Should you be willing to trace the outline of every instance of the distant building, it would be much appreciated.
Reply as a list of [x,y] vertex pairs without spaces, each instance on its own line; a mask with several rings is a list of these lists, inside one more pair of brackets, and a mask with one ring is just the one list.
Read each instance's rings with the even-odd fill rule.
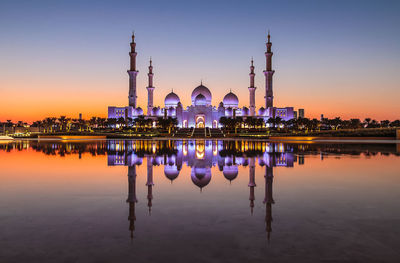
[[294,111],[293,114],[293,118],[295,119],[299,118],[298,117],[297,111]]
[[304,109],[300,109],[299,108],[298,113],[299,118],[305,118],[305,116]]
[[[164,107],[153,106],[153,97],[155,88],[153,85],[153,67],[151,57],[149,66],[147,91],[148,91],[147,119],[155,119],[159,117],[169,117],[176,118],[178,122],[178,126],[183,128],[190,127],[202,128],[203,127],[211,127],[216,128],[221,126],[219,122],[221,117],[236,117],[240,116],[244,119],[250,117],[263,118],[265,122],[272,117],[279,117],[284,120],[288,120],[294,118],[294,111],[293,107],[274,107],[273,102],[273,75],[275,71],[272,68],[272,44],[270,40],[270,35],[268,32],[268,39],[266,45],[267,51],[265,52],[266,62],[266,68],[263,72],[265,76],[265,108],[262,107],[256,111],[255,102],[255,77],[253,60],[252,58],[250,68],[249,103],[249,107],[239,107],[239,98],[231,91],[225,95],[222,101],[216,106],[212,106],[212,92],[202,83],[192,91],[191,98],[191,105],[184,108],[178,95],[172,91],[164,98]],[[137,54],[136,49],[135,36],[132,35],[130,58],[130,69],[128,70],[129,80],[129,106],[120,107],[112,106],[108,106],[108,118],[135,118],[144,114],[143,110],[137,106],[136,78],[139,72],[136,67],[136,58]],[[304,109],[302,111],[304,118]]]

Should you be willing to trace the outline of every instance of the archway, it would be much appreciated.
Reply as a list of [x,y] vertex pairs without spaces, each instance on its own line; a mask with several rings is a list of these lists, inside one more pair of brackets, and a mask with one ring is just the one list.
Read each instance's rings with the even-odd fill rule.
[[218,122],[219,121],[215,120],[213,122],[213,128],[218,128]]
[[205,119],[204,115],[197,115],[196,118],[196,128],[205,128]]

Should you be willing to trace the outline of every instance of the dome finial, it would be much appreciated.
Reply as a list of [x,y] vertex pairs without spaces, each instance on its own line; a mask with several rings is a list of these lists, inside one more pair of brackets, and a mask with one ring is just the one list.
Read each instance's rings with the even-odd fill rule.
[[268,37],[267,35],[268,39],[268,43],[270,43],[270,30],[268,28]]
[[150,55],[150,66],[152,66],[152,57]]
[[201,85],[203,85],[202,80],[201,78]]

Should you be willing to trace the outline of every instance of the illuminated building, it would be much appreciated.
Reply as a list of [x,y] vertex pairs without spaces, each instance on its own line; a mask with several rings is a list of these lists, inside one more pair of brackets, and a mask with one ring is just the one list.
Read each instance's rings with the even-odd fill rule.
[[[200,128],[208,127],[213,128],[217,128],[221,126],[219,122],[221,117],[241,117],[244,119],[251,117],[261,118],[265,121],[272,117],[279,117],[283,120],[288,120],[294,118],[294,112],[293,107],[284,107],[282,108],[274,107],[273,100],[273,76],[275,71],[272,68],[272,44],[270,40],[270,35],[268,32],[268,40],[266,44],[267,51],[265,52],[266,62],[266,69],[263,71],[265,76],[265,107],[261,107],[257,113],[255,105],[255,77],[253,59],[251,59],[250,73],[249,100],[249,109],[246,106],[239,108],[239,98],[231,91],[225,95],[222,101],[216,106],[212,106],[212,92],[202,83],[192,91],[191,98],[191,104],[185,108],[182,104],[178,95],[172,91],[164,98],[164,106],[153,106],[153,99],[155,87],[153,85],[153,67],[151,58],[149,63],[148,82],[147,90],[148,98],[146,118],[155,120],[159,117],[169,117],[176,118],[178,122],[178,127],[185,128],[195,127]],[[120,107],[108,106],[108,118],[129,118],[133,119],[144,114],[143,109],[137,106],[136,78],[138,74],[136,66],[136,58],[137,54],[136,49],[135,36],[132,35],[130,58],[129,81],[129,106]]]

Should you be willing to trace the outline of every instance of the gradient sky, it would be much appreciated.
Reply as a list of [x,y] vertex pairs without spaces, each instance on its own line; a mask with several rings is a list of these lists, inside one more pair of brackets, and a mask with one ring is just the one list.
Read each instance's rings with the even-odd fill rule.
[[238,95],[240,106],[248,105],[249,68],[250,58],[254,57],[256,69],[256,108],[263,106],[265,81],[261,71],[265,68],[265,50],[266,30],[270,29],[273,46],[274,94],[276,106],[291,106],[305,109],[306,117],[319,117],[322,112],[327,117],[393,119],[400,119],[400,1],[161,1],[10,1],[0,0],[0,7],[0,122],[8,119],[32,121],[49,116],[65,115],[76,118],[81,111],[85,119],[94,116],[106,117],[108,105],[123,106],[128,104],[128,91],[129,43],[132,30],[136,31],[138,75],[138,104],[145,109],[147,104],[147,71],[149,56],[153,57],[155,89],[155,105],[163,106],[165,95],[173,89],[180,97],[184,107],[190,104],[190,93],[201,81],[213,92],[212,104],[217,105],[230,89]]

